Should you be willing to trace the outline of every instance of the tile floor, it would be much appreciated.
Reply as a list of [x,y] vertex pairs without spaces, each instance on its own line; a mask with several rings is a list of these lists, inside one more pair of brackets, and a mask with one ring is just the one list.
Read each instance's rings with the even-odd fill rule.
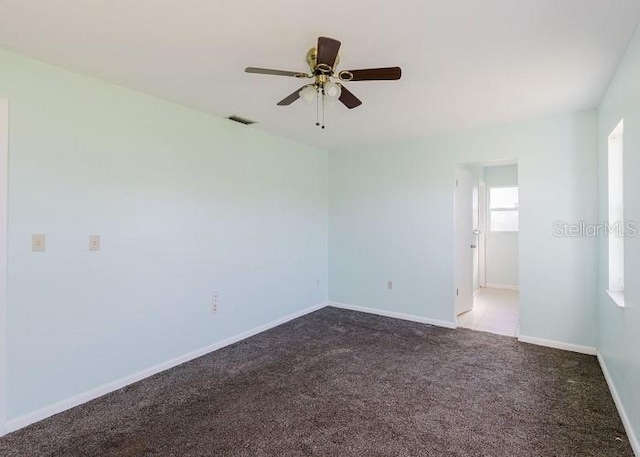
[[519,292],[512,290],[486,288],[482,288],[474,299],[474,304],[473,309],[458,316],[458,325],[461,327],[498,334],[517,337],[519,329],[519,316],[518,312]]

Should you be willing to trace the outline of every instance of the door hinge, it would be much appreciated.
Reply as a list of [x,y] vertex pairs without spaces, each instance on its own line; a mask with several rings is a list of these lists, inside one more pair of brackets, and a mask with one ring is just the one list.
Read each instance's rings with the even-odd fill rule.
[[456,288],[456,296],[460,295],[459,294],[459,290],[460,289]]

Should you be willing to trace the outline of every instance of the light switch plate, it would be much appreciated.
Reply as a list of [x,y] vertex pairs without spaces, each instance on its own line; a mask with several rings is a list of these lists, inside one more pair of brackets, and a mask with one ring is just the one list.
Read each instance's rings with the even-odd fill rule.
[[89,238],[89,251],[99,251],[100,249],[100,236],[98,235],[90,235]]
[[33,234],[32,237],[31,250],[34,252],[42,252],[46,250],[46,238],[45,234]]

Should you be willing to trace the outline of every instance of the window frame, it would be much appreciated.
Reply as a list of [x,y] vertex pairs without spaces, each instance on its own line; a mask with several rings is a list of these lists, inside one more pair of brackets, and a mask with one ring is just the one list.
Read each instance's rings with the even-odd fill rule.
[[616,305],[621,308],[625,308],[625,298],[624,289],[625,273],[624,256],[625,244],[624,233],[613,233],[612,228],[617,224],[624,225],[624,119],[620,119],[607,138],[607,220],[608,224],[607,239],[607,287],[605,291]]

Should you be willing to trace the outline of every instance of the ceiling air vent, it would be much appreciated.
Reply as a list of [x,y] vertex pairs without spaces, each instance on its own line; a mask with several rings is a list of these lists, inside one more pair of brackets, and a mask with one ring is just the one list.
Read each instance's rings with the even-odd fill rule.
[[244,118],[236,115],[232,115],[227,117],[229,120],[240,123],[244,125],[251,125],[256,123],[257,122],[246,118]]

